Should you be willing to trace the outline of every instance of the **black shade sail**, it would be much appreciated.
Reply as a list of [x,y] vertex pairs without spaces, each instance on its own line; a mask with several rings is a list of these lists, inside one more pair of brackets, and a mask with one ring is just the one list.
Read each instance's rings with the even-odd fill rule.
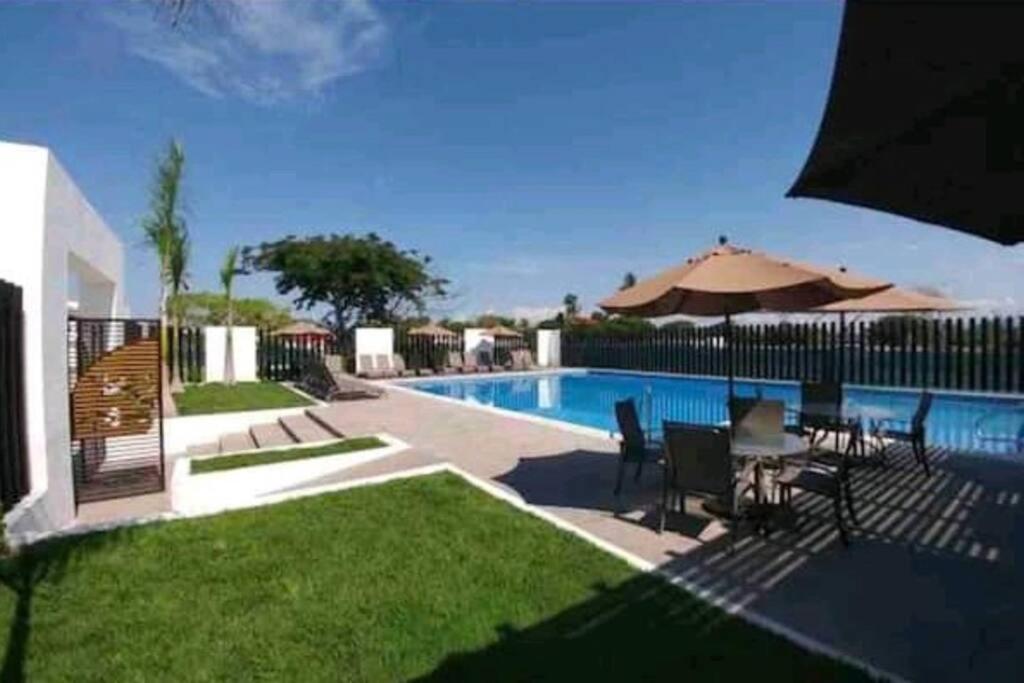
[[786,196],[820,198],[885,211],[963,231],[1009,245],[1024,241],[1024,5],[1020,2],[868,2],[851,0],[846,6],[830,93],[816,141],[803,170]]

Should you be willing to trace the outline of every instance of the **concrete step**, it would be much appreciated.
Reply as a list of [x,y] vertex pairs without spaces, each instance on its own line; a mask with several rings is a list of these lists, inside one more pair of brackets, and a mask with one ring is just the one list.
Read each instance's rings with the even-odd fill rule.
[[337,438],[343,438],[345,434],[334,418],[333,411],[338,409],[333,406],[322,408],[312,408],[305,411],[307,416],[325,430],[333,435]]
[[280,425],[294,440],[300,443],[308,443],[331,440],[338,438],[335,434],[324,427],[308,415],[304,414],[286,416],[279,418]]
[[268,448],[281,447],[295,444],[296,440],[277,422],[264,423],[251,426],[249,431],[252,438],[258,448]]
[[256,444],[249,432],[239,432],[223,435],[220,439],[220,453],[227,453],[246,450],[252,450],[256,448]]
[[220,451],[220,445],[217,441],[189,446],[187,448],[185,453],[189,456],[198,456],[218,454]]

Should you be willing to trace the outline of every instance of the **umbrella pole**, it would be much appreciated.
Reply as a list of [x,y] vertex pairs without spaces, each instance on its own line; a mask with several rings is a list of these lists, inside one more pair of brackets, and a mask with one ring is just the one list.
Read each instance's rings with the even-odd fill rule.
[[734,396],[734,376],[733,359],[732,338],[731,315],[727,312],[725,315],[725,339],[727,358],[728,396],[728,401],[730,404]]

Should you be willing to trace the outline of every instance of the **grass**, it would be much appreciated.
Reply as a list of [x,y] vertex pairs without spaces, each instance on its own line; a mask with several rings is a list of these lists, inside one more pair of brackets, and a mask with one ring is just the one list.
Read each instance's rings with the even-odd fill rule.
[[451,474],[439,474],[206,518],[157,524],[53,541],[29,548],[20,558],[1,563],[0,613],[8,620],[1,680],[323,680],[381,681],[400,680],[711,680],[806,681],[863,680],[857,671],[808,652],[702,602],[541,521],[488,496]]
[[243,382],[230,386],[220,383],[213,383],[187,386],[183,393],[174,396],[179,415],[197,415],[267,409],[299,407],[312,405],[311,401],[280,384],[273,382]]
[[214,457],[191,461],[191,474],[197,474],[310,458],[348,453],[387,446],[384,442],[375,437],[357,437],[320,446],[266,451]]

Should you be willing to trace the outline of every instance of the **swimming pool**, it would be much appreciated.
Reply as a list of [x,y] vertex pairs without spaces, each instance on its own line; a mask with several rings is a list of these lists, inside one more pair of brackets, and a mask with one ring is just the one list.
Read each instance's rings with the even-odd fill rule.
[[[592,371],[566,371],[516,376],[442,378],[409,382],[407,386],[429,393],[608,431],[615,433],[614,402],[633,396],[642,412],[641,420],[657,426],[665,419],[703,424],[715,424],[726,420],[725,399],[728,385],[721,379]],[[926,426],[930,443],[966,451],[994,453],[1015,453],[1024,432],[1024,398],[938,393]],[[920,395],[907,391],[847,387],[845,397],[860,404],[882,407],[900,416],[911,417]],[[784,400],[789,408],[799,409],[799,386],[793,383],[737,381],[734,389],[739,396],[754,396],[759,392],[765,399]]]

